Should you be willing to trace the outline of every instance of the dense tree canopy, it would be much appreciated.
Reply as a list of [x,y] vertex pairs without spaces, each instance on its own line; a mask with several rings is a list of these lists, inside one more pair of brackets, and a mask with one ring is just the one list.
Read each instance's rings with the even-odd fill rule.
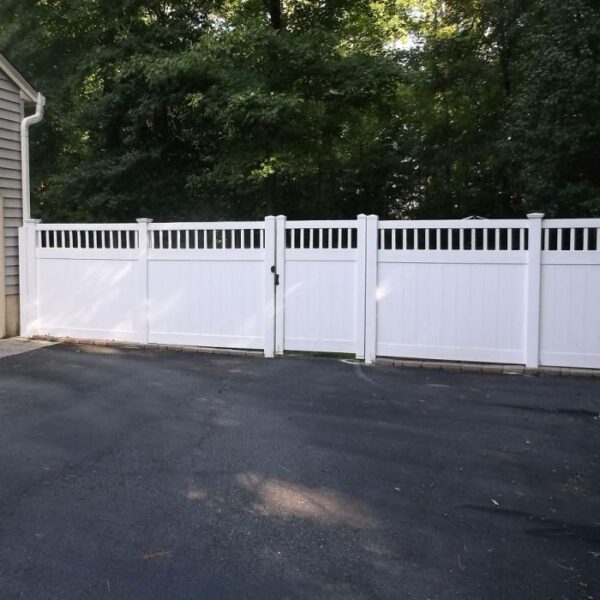
[[600,10],[596,0],[249,0],[2,0],[0,7],[0,50],[48,97],[46,120],[32,131],[33,196],[38,215],[55,220],[128,220],[141,216],[168,219],[258,218],[282,212],[292,218],[351,217],[361,212],[397,217],[521,216],[532,209],[559,216],[600,215]]

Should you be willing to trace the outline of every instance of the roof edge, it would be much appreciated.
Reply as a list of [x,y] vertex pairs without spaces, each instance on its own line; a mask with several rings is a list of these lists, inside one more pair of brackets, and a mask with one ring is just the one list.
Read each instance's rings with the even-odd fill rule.
[[38,93],[26,80],[12,65],[0,52],[0,68],[25,96],[27,101],[28,100],[35,104],[38,96]]

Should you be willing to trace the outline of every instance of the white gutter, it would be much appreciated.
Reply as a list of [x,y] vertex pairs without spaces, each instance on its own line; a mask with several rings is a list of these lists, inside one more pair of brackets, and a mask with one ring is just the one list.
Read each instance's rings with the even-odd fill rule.
[[23,221],[31,218],[30,193],[30,175],[29,152],[29,127],[34,124],[39,123],[42,119],[44,114],[45,98],[41,93],[37,93],[36,110],[34,114],[23,119],[21,123],[21,155],[22,177],[22,201]]

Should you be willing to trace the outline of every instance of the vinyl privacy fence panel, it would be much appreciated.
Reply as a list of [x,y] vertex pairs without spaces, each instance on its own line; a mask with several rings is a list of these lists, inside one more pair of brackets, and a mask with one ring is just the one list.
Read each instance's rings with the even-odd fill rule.
[[272,341],[266,339],[266,335],[272,336],[272,326],[267,329],[267,323],[273,320],[264,317],[273,311],[272,275],[267,268],[267,263],[274,264],[274,219],[264,223],[183,224],[149,225],[148,272],[148,341],[154,343],[256,349],[268,348],[272,354]]
[[545,220],[538,213],[522,220],[380,221],[374,216],[361,215],[354,221],[288,221],[283,217],[270,217],[258,222],[154,224],[149,219],[123,225],[46,225],[31,220],[20,231],[22,320],[23,334],[136,342],[264,350],[266,356],[292,351],[348,353],[372,363],[377,356],[579,367],[600,368],[600,220]]
[[524,223],[496,221],[492,229],[487,221],[467,221],[442,222],[380,222],[379,227],[376,298],[377,302],[377,355],[416,358],[517,363],[523,362],[524,332],[527,318],[525,306],[527,259],[526,228]]
[[600,219],[573,219],[568,220],[547,220],[543,222],[543,241],[541,257],[540,353],[540,365],[600,368]]
[[[37,228],[30,225],[20,236],[21,258],[25,252],[29,262],[34,254],[34,261],[25,263],[21,280],[21,289],[26,295],[28,302],[21,301],[21,323],[27,332],[87,339],[138,341],[139,335],[141,309],[139,283],[142,275],[139,257],[139,232],[135,226],[99,225],[45,225]],[[28,244],[31,253],[25,251]]]

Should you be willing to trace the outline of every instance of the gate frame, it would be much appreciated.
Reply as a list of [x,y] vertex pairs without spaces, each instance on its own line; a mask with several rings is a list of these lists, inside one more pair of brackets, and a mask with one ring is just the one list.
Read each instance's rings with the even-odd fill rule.
[[[355,345],[354,352],[356,359],[363,360],[368,364],[374,362],[375,357],[374,352],[366,353],[367,325],[366,321],[370,317],[374,324],[375,312],[375,294],[377,261],[377,216],[361,214],[356,217],[356,229],[357,235],[356,250],[356,309],[355,332]],[[285,215],[280,215],[276,218],[276,243],[275,274],[276,278],[275,295],[275,355],[281,355],[285,354],[285,294],[286,272],[286,235],[288,221]],[[326,222],[326,221],[315,221],[315,227]],[[375,244],[374,250],[368,246],[370,241]],[[325,352],[315,347],[314,352]],[[368,293],[368,289],[372,289],[372,294]],[[368,343],[375,343],[370,338]]]

